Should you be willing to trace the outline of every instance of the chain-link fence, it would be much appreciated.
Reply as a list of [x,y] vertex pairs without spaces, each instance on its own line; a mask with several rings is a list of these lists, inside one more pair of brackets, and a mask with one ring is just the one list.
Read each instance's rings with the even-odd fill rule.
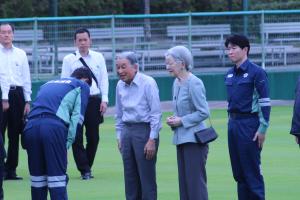
[[62,61],[64,56],[75,51],[74,42],[74,31],[81,26],[90,29],[92,41],[92,49],[103,53],[106,60],[109,73],[115,75],[114,58],[119,51],[134,50],[140,55],[140,70],[147,73],[160,74],[165,72],[164,54],[167,49],[175,45],[185,45],[192,51],[194,58],[194,70],[207,69],[227,67],[231,65],[225,54],[224,41],[229,34],[240,33],[247,35],[251,42],[250,59],[263,67],[292,67],[300,64],[300,10],[281,11],[222,12],[200,13],[166,14],[136,15],[122,15],[100,16],[43,18],[1,19],[0,22],[11,22],[16,26],[14,44],[27,52],[30,64],[33,79],[49,78],[60,75]]

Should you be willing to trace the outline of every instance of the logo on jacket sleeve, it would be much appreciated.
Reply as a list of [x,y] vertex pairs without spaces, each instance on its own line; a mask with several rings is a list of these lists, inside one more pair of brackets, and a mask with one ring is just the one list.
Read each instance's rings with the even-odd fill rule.
[[233,74],[229,74],[228,73],[227,78],[232,78],[233,76]]

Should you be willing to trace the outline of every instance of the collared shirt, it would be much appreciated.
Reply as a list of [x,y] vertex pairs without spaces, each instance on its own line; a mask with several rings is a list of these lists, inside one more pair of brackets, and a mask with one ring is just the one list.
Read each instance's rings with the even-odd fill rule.
[[162,112],[161,111],[160,104],[159,93],[157,85],[155,81],[152,77],[146,75],[138,72],[135,76],[133,80],[130,84],[126,84],[124,81],[120,80],[119,81],[116,88],[116,113],[115,117],[116,121],[116,128],[117,138],[120,139],[124,124],[124,122],[134,123],[145,122],[149,122],[151,127],[150,138],[153,139],[158,138],[159,132],[162,126],[161,123]]
[[0,49],[0,75],[2,95],[2,99],[8,100],[9,87],[12,86],[19,86],[23,87],[25,101],[31,101],[31,82],[29,66],[28,61],[26,54],[23,50],[13,46],[10,49],[4,48],[1,44]]
[[269,119],[271,107],[270,99],[269,94],[269,88],[267,76],[266,72],[260,67],[256,65],[248,60],[247,60],[238,68],[234,67],[229,70],[225,78],[225,83],[227,87],[228,113],[258,113],[260,120],[260,125],[258,131],[261,133],[265,133],[267,128],[269,124]]
[[102,97],[102,101],[107,102],[108,102],[108,77],[107,70],[104,57],[101,53],[90,50],[87,56],[83,57],[80,55],[79,51],[75,51],[76,55],[72,54],[65,56],[63,60],[61,78],[63,78],[70,77],[73,71],[78,68],[80,67],[84,67],[84,66],[79,59],[82,57],[86,63],[90,68],[97,79],[98,83],[98,88],[94,78],[92,81],[92,85],[90,89],[90,95],[96,95],[101,93]]
[[69,125],[68,128],[67,147],[70,147],[74,140],[77,132],[83,124],[85,111],[87,106],[89,94],[89,86],[84,82],[80,80],[73,78],[63,78],[65,79],[53,80],[48,82],[42,85],[32,106],[32,110],[30,112],[28,116],[29,119],[34,118],[40,115],[45,114],[56,116],[62,120]]

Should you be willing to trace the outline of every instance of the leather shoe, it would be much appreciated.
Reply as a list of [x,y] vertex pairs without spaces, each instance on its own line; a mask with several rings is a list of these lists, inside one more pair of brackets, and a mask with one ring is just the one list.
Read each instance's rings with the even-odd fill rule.
[[84,180],[88,180],[94,178],[94,176],[90,173],[92,172],[85,172],[87,173],[83,173],[81,176],[81,179]]

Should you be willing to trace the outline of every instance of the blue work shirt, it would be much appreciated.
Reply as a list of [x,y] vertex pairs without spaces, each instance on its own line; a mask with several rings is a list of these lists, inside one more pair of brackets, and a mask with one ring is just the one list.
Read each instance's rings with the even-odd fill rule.
[[80,80],[73,78],[62,78],[64,79],[54,80],[50,81],[42,85],[32,106],[32,109],[29,114],[28,117],[29,120],[44,114],[52,115],[57,117],[63,121],[68,125],[68,130],[67,147],[69,148],[75,139],[76,133],[81,126],[82,126],[87,105],[90,91],[88,84]]
[[269,88],[267,76],[266,72],[262,68],[251,62],[247,59],[238,69],[236,66],[230,68],[225,77],[225,84],[227,88],[227,92],[228,110],[229,113],[258,113],[260,124],[258,131],[261,133],[265,133],[267,128],[269,124],[269,118],[270,114],[271,106],[269,95]]

